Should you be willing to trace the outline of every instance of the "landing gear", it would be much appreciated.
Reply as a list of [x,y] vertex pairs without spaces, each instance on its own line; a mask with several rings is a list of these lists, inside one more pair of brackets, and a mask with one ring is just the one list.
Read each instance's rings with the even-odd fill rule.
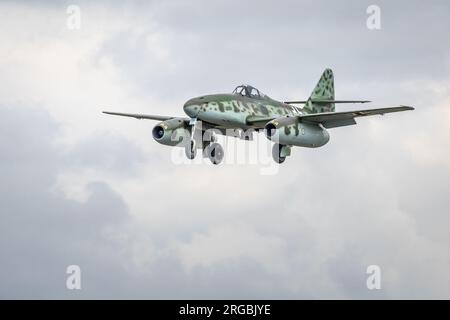
[[217,141],[216,137],[213,132],[209,131],[205,131],[202,138],[202,143],[203,157],[208,157],[208,154],[209,146],[213,143]]
[[185,152],[186,156],[189,160],[193,160],[196,156],[197,152],[196,145],[195,136],[197,120],[196,118],[191,118],[189,124],[191,126],[190,135],[190,139],[185,146]]
[[185,153],[188,159],[192,160],[195,158],[197,151],[195,144],[195,142],[192,138],[185,147]]
[[201,126],[200,128],[196,127],[197,119],[193,118],[188,125],[192,126],[190,130],[191,134],[190,138],[185,145],[185,154],[188,159],[192,160],[196,157],[197,153],[197,143],[199,143],[198,148],[201,148],[203,151],[203,157],[208,157],[213,164],[217,164],[221,163],[224,157],[224,151],[221,145],[216,142],[217,141],[216,137],[213,132],[209,131],[202,131]]
[[216,143],[213,143],[211,144],[205,148],[205,152],[206,152],[208,157],[212,163],[216,165],[221,163],[224,157],[224,152],[223,148],[220,144]]
[[215,142],[217,141],[216,135],[213,133],[215,132],[207,131],[206,131],[203,136],[202,146],[203,152],[203,157],[208,157],[212,163],[216,165],[222,162],[224,155],[224,151],[222,147],[219,143]]
[[281,145],[277,143],[273,145],[272,152],[272,156],[275,162],[276,162],[280,164],[282,163],[286,160],[286,156],[282,156],[283,147],[284,149],[286,146]]

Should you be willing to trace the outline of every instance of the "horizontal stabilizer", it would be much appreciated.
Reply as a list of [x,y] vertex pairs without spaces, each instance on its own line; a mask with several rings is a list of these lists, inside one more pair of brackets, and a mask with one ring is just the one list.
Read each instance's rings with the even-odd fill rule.
[[[364,100],[338,100],[312,99],[311,101],[312,103],[321,104],[326,104],[333,103],[337,104],[342,103],[340,104],[349,103],[368,103],[372,101]],[[290,104],[305,104],[309,101],[286,101],[283,103]]]

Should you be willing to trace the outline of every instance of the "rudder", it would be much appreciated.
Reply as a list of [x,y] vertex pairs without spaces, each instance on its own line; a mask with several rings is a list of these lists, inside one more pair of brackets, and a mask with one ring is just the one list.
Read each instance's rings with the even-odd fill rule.
[[[321,77],[313,91],[307,101],[303,109],[308,113],[335,112],[335,104],[326,101],[335,100],[334,85],[334,78],[332,69],[326,68]],[[323,102],[319,102],[322,100]]]

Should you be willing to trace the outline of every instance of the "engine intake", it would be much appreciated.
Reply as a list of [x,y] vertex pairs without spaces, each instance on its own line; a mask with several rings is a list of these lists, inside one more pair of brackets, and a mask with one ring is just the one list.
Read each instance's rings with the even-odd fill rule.
[[266,137],[270,140],[271,137],[275,135],[277,129],[275,125],[273,123],[269,122],[265,127],[265,133]]
[[152,131],[153,137],[155,140],[159,140],[163,138],[165,132],[164,128],[160,125],[156,125],[153,129]]
[[190,135],[188,124],[181,118],[174,118],[162,122],[158,124],[153,128],[152,133],[154,140],[161,144],[171,146],[183,146],[183,142],[186,141],[185,138],[189,139]]

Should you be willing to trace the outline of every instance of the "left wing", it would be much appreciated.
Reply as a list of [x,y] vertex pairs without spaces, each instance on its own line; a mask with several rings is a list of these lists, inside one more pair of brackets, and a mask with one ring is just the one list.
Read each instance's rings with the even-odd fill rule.
[[360,110],[340,112],[332,112],[309,114],[302,115],[298,116],[300,121],[318,124],[322,124],[326,128],[331,128],[350,125],[356,124],[355,118],[359,117],[375,115],[383,115],[387,113],[397,112],[410,110],[414,110],[414,108],[409,106],[397,106],[399,107],[380,108],[374,109]]
[[153,115],[139,114],[119,113],[115,112],[103,111],[104,115],[105,114],[120,116],[130,117],[138,119],[147,119],[154,120],[165,121],[171,119],[176,117],[170,116],[165,116]]

